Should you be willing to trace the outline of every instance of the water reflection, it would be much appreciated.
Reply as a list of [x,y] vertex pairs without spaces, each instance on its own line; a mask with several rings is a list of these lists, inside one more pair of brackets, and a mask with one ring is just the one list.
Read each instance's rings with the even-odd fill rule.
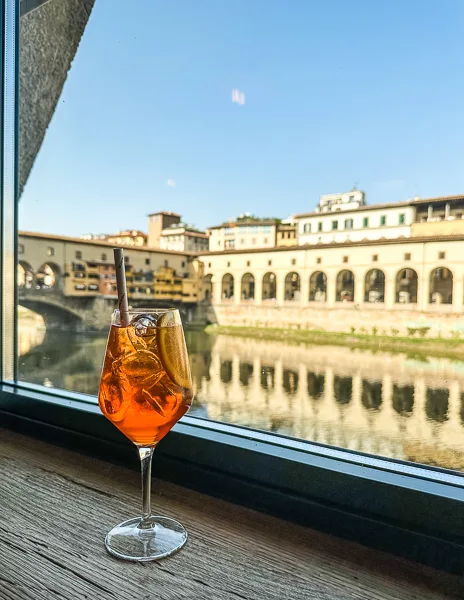
[[[329,347],[301,347],[252,339],[208,336],[202,332],[191,331],[186,334],[196,395],[192,414],[366,452],[464,470],[464,363],[436,358],[418,361],[405,356]],[[93,394],[97,393],[106,337],[77,334],[73,339],[54,333],[36,332],[36,338],[24,323],[20,328],[20,348],[22,352],[19,362],[20,378],[31,382]]]

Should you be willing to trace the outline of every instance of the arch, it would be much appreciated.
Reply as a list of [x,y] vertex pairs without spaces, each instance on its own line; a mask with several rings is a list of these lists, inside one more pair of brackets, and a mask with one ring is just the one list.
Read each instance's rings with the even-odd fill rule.
[[366,273],[364,291],[364,301],[371,303],[383,303],[385,294],[385,275],[383,271],[378,269],[372,269]]
[[241,299],[246,301],[247,300],[254,300],[255,296],[255,280],[254,276],[250,273],[246,273],[242,276],[241,283]]
[[42,265],[38,270],[36,274],[36,287],[39,289],[48,289],[57,288],[60,280],[61,272],[60,267],[56,263],[48,262]]
[[298,273],[294,272],[289,272],[286,277],[285,280],[284,299],[287,301],[298,301],[300,298],[300,277]]
[[268,272],[263,276],[262,289],[262,300],[276,300],[276,277],[274,273]]
[[212,281],[213,275],[211,274],[207,274],[209,275],[206,275],[203,281],[204,295],[204,299],[207,300],[211,300],[212,298]]
[[409,268],[404,268],[397,273],[396,280],[396,295],[395,302],[402,304],[417,303],[418,285],[418,276],[416,270]]
[[343,270],[338,273],[336,283],[336,301],[345,302],[354,301],[355,282],[354,275],[351,271],[347,270]]
[[282,385],[284,390],[287,395],[292,396],[296,394],[298,389],[299,380],[299,376],[298,371],[293,370],[289,369],[284,369],[282,376]]
[[229,272],[223,276],[222,280],[222,284],[221,295],[222,300],[229,300],[233,299],[234,295],[234,278]]
[[309,297],[309,301],[320,302],[325,302],[327,298],[327,277],[325,273],[321,271],[316,271],[310,276]]
[[17,281],[18,287],[26,289],[32,289],[34,282],[34,273],[31,265],[25,261],[22,260],[17,263]]
[[429,303],[436,304],[452,304],[453,296],[453,274],[447,267],[437,267],[430,274]]

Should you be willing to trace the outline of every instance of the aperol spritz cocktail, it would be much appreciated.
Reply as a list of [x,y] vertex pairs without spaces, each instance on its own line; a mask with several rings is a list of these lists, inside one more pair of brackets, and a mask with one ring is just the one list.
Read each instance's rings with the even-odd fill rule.
[[193,397],[191,376],[182,325],[178,311],[174,309],[139,309],[128,311],[128,325],[122,326],[118,309],[113,313],[99,391],[99,405],[104,415],[138,447],[142,465],[143,515],[116,526],[106,537],[106,547],[113,555],[131,560],[154,560],[170,555],[181,547],[187,539],[187,533],[181,524],[169,518],[151,515],[150,504],[151,461],[155,446],[188,410]]

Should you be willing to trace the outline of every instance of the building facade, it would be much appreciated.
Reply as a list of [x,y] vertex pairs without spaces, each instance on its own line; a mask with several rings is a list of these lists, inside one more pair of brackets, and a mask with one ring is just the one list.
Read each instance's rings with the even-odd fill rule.
[[184,252],[201,253],[209,250],[209,236],[205,233],[182,223],[179,223],[162,230],[160,238],[160,248],[163,249]]
[[210,227],[208,230],[209,238],[209,250],[216,251],[235,249],[240,249],[271,248],[276,246],[276,234],[278,221],[273,219],[268,220],[250,219],[244,219],[242,220],[230,221],[217,226]]

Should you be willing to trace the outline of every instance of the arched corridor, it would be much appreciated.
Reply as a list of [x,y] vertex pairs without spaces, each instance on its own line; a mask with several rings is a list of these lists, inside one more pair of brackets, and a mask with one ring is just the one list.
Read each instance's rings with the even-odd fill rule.
[[262,289],[262,300],[276,300],[276,277],[274,273],[270,272],[265,274],[263,278]]
[[221,299],[224,301],[232,300],[234,297],[234,277],[228,273],[223,276],[222,281]]
[[453,298],[453,276],[450,270],[444,267],[440,267],[433,270],[430,275],[430,297],[429,302],[433,304],[452,304]]
[[310,302],[326,302],[327,298],[327,278],[324,272],[317,271],[312,274],[310,278],[309,299]]
[[286,275],[285,282],[285,295],[284,297],[286,301],[295,301],[295,302],[300,300],[300,278],[299,274],[295,272],[292,272]]
[[336,290],[336,301],[341,302],[351,302],[354,300],[355,280],[354,276],[352,272],[348,270],[343,270],[339,272],[337,277]]
[[382,270],[376,269],[372,269],[365,275],[364,292],[364,301],[370,303],[380,303],[384,302],[385,292],[385,276]]
[[417,303],[418,291],[418,276],[416,270],[409,268],[399,270],[396,279],[396,303],[403,304]]
[[244,301],[254,300],[255,294],[255,278],[251,273],[247,273],[243,275],[241,282],[241,299]]

